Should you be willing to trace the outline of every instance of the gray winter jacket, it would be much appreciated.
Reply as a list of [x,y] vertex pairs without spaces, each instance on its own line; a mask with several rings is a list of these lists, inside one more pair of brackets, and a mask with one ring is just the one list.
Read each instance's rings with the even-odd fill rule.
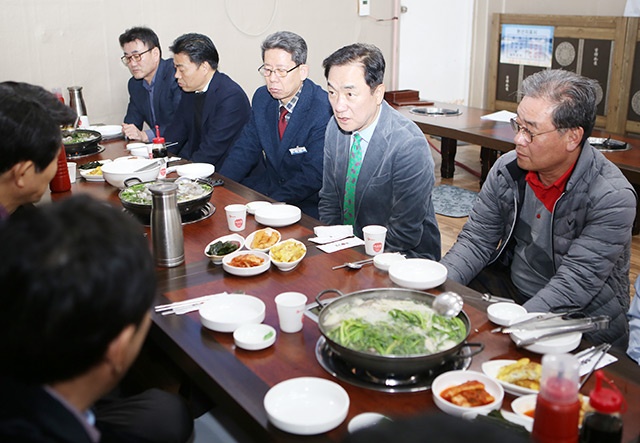
[[[580,306],[587,315],[609,315],[611,319],[610,328],[586,336],[593,341],[614,343],[618,346],[626,346],[628,335],[628,325],[625,315],[629,305],[629,280],[631,231],[636,211],[636,196],[633,188],[618,168],[586,142],[564,191],[555,205],[553,213],[552,239],[555,276],[537,294],[523,304],[529,312],[547,312],[553,307]],[[524,190],[526,172],[517,166],[515,150],[501,156],[492,168],[469,217],[455,244],[441,261],[448,269],[448,277],[466,285],[484,268],[497,260],[505,266],[509,266],[513,255],[512,237]]]

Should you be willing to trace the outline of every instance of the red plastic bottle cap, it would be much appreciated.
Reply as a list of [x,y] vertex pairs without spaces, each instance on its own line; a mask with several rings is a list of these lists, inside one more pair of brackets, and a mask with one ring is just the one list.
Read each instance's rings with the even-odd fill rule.
[[[599,412],[608,413],[616,413],[621,411],[624,401],[622,394],[616,389],[612,382],[606,379],[603,372],[599,370],[595,372],[596,378],[596,388],[590,392],[590,405]],[[611,386],[615,388],[613,389],[606,388],[601,385],[604,380],[606,382]]]
[[165,138],[161,137],[157,137],[153,139],[153,144],[164,144],[165,142]]

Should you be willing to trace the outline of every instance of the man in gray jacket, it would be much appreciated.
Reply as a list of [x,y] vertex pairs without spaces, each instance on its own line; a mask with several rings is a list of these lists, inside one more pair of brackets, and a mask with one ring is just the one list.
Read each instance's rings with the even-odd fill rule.
[[500,157],[490,172],[469,217],[455,244],[442,260],[452,279],[480,291],[510,296],[530,312],[547,312],[552,309],[579,308],[587,315],[610,315],[611,321],[608,329],[588,334],[587,338],[597,342],[608,342],[624,350],[628,340],[628,325],[625,315],[629,305],[629,278],[631,231],[636,209],[636,193],[618,168],[588,143],[596,115],[596,82],[573,73],[561,70],[545,70],[529,76],[522,84],[523,98],[511,123],[514,130],[516,149]]

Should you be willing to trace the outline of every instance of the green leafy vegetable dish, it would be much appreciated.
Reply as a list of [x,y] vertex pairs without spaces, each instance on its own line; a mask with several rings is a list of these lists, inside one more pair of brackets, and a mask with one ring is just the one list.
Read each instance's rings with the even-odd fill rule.
[[[204,183],[187,181],[178,181],[177,199],[178,203],[186,202],[200,198],[211,192],[212,188],[210,185]],[[150,182],[148,183],[139,183],[123,190],[120,194],[121,200],[130,203],[141,205],[151,205],[152,201],[152,195],[148,188],[156,182]]]
[[419,301],[384,298],[378,298],[365,300],[356,298],[333,309],[322,319],[328,338],[348,349],[382,356],[399,356],[428,355],[451,349],[466,338],[467,331],[465,323],[458,317],[446,318],[435,313],[431,307]]
[[236,241],[217,241],[209,246],[207,253],[210,255],[219,256],[226,255],[239,249],[240,247],[240,243]]

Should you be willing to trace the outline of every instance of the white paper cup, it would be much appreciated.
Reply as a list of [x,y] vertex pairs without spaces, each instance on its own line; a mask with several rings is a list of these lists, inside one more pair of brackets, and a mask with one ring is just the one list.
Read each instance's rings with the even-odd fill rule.
[[77,163],[73,162],[67,162],[68,172],[71,184],[76,182],[76,177]]
[[307,300],[307,296],[298,292],[286,292],[278,295],[275,299],[279,321],[281,331],[287,333],[294,333],[300,331],[303,326],[303,315]]
[[225,209],[228,225],[228,229],[232,231],[241,231],[245,229],[246,225],[246,206],[239,204],[233,204],[225,207]]
[[366,226],[362,229],[365,245],[365,251],[367,255],[373,256],[384,252],[385,241],[387,229],[386,227],[378,225],[370,225]]

